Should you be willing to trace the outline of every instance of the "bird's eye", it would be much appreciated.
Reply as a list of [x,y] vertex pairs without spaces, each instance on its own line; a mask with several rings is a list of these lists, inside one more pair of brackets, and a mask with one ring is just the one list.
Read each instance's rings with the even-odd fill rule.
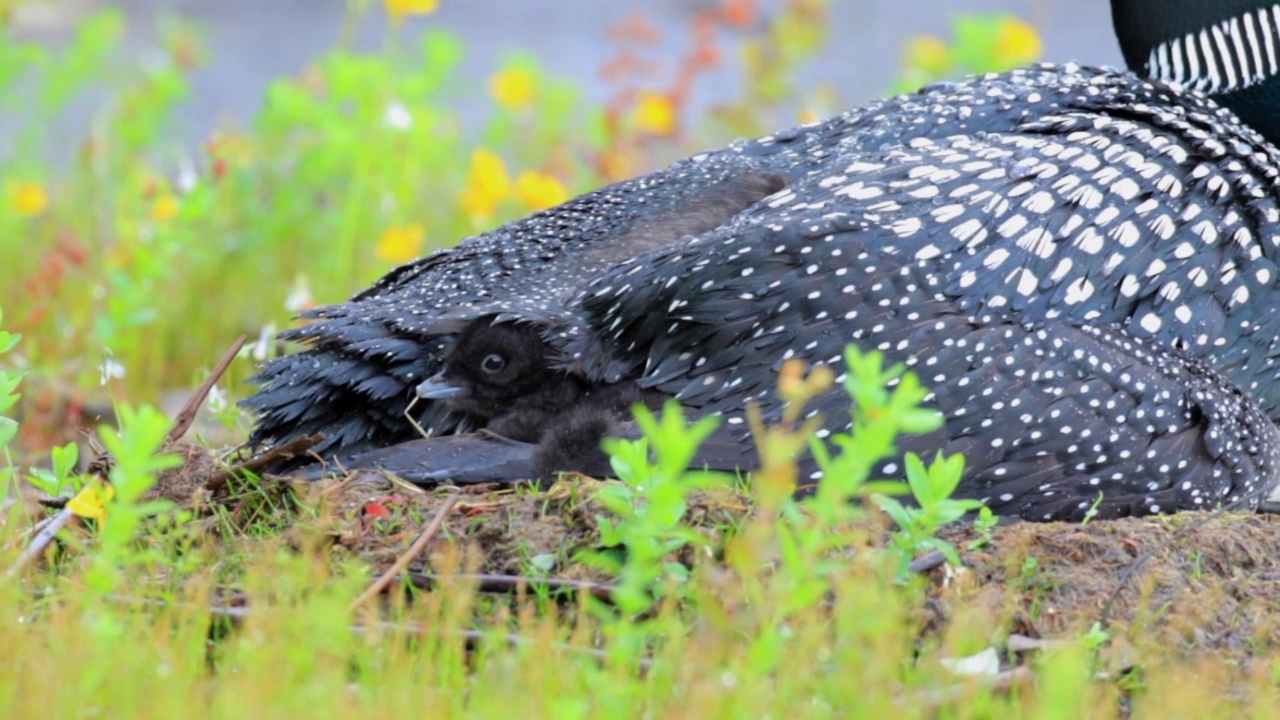
[[493,353],[486,356],[481,363],[482,370],[490,374],[495,374],[502,371],[505,368],[506,360],[501,354]]

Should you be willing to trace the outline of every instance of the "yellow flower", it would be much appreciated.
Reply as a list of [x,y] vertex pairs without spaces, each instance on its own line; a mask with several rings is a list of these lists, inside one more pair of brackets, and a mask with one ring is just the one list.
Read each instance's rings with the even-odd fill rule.
[[177,215],[179,208],[179,202],[176,196],[169,193],[165,193],[157,197],[152,206],[151,213],[152,219],[157,222],[165,222],[171,219]]
[[511,193],[511,183],[505,165],[499,156],[483,148],[479,148],[473,151],[466,189],[462,192],[461,203],[465,211],[474,219],[484,219],[493,215],[499,203]]
[[667,135],[673,132],[675,127],[675,111],[672,101],[667,95],[653,91],[646,90],[639,93],[636,106],[636,119],[638,127],[642,130],[659,135]]
[[425,238],[425,229],[419,224],[414,223],[409,225],[388,228],[383,234],[376,246],[376,256],[383,260],[395,263],[403,263],[418,257],[419,249]]
[[46,210],[49,204],[49,198],[44,186],[37,182],[20,182],[11,186],[8,193],[11,206],[17,214],[28,217],[40,215]]
[[76,515],[87,519],[103,520],[106,516],[106,505],[115,497],[115,491],[111,484],[95,480],[86,484],[77,495],[67,502],[66,508]]
[[489,84],[489,91],[491,95],[498,104],[510,110],[522,110],[528,108],[535,98],[538,88],[538,78],[532,71],[524,68],[508,68],[500,71],[491,77]]
[[950,50],[944,41],[934,35],[918,35],[911,38],[908,44],[906,52],[906,62],[910,68],[921,71],[931,76],[937,76],[945,73],[949,68],[951,64]]
[[1034,27],[1016,18],[1006,17],[1001,20],[997,37],[995,53],[1000,63],[1005,67],[1013,67],[1033,62],[1040,57],[1043,49],[1041,39]]
[[798,114],[798,122],[801,124],[806,124],[815,122],[820,119],[817,113],[811,108],[805,107]]
[[561,204],[568,199],[568,192],[562,183],[552,175],[545,173],[533,171],[525,171],[517,178],[515,191],[520,200],[531,210],[539,210]]
[[399,24],[406,16],[419,15],[427,15],[437,11],[439,4],[439,0],[384,0],[384,5],[393,22]]

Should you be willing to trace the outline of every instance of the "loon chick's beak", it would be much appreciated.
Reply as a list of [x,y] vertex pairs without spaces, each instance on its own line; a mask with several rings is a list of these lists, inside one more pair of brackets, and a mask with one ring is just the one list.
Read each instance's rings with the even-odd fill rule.
[[419,398],[428,399],[444,399],[458,396],[464,392],[464,388],[450,383],[444,377],[442,372],[421,383],[416,388],[416,394]]

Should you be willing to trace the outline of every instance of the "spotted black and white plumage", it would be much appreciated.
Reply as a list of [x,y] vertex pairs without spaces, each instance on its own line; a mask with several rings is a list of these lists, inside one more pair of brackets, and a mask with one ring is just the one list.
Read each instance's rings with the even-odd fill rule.
[[[1205,364],[1120,327],[1099,328],[1073,319],[1029,319],[1002,303],[973,305],[948,290],[965,270],[956,268],[952,252],[915,251],[930,239],[922,230],[905,234],[841,211],[851,204],[836,184],[825,204],[801,188],[776,208],[761,209],[681,247],[639,258],[594,281],[580,300],[599,335],[587,335],[570,346],[586,357],[611,351],[614,371],[674,397],[696,412],[722,414],[744,444],[750,441],[743,411],[746,401],[759,403],[767,418],[777,419],[783,410],[774,390],[779,365],[793,356],[843,372],[843,347],[850,342],[906,364],[934,391],[928,401],[948,418],[942,431],[905,441],[903,450],[963,452],[969,463],[961,494],[980,498],[998,512],[1035,519],[1078,519],[1097,501],[1100,516],[1113,516],[1255,502],[1276,478],[1279,432],[1251,399]],[[810,408],[824,415],[823,438],[849,426],[849,399],[839,387],[820,397]],[[822,474],[811,460],[804,460],[804,477],[819,482]],[[990,298],[1000,285],[993,279],[977,293]],[[890,477],[902,471],[900,459],[881,469]],[[696,277],[700,283],[669,283],[671,277]]]
[[[948,421],[942,432],[908,442],[909,449],[964,451],[971,461],[961,491],[1004,513],[1037,519],[1075,518],[1098,498],[1104,515],[1170,511],[1234,502],[1251,504],[1277,480],[1274,422],[1280,415],[1277,357],[1280,152],[1235,114],[1275,84],[1255,67],[1252,86],[1229,89],[1215,100],[1177,84],[1069,64],[1048,65],[935,86],[866,106],[829,120],[687,159],[666,170],[584,196],[399,269],[348,303],[314,312],[316,321],[288,335],[312,348],[267,366],[263,391],[246,403],[262,413],[256,439],[269,442],[323,430],[333,451],[382,446],[413,435],[403,413],[415,385],[434,371],[453,334],[481,315],[536,323],[568,359],[560,368],[594,384],[630,380],[675,396],[696,412],[722,412],[732,430],[749,400],[777,415],[773,374],[788,356],[839,366],[845,342],[879,350],[916,368]],[[1133,67],[1148,60],[1156,43],[1220,24],[1270,4],[1183,2],[1164,36],[1129,31],[1139,0],[1113,0],[1117,29]],[[847,422],[846,399],[837,392],[820,400],[827,436]],[[467,429],[435,404],[421,418],[437,433]]]

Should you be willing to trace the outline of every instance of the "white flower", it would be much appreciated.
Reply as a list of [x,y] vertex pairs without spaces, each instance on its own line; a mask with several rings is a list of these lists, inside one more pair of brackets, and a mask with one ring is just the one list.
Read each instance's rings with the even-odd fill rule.
[[100,385],[104,386],[113,379],[123,378],[127,372],[122,364],[110,357],[106,357],[99,366],[100,374]]
[[388,126],[394,129],[404,131],[409,129],[413,123],[412,115],[406,107],[398,101],[391,101],[388,105],[385,112],[385,121]]

